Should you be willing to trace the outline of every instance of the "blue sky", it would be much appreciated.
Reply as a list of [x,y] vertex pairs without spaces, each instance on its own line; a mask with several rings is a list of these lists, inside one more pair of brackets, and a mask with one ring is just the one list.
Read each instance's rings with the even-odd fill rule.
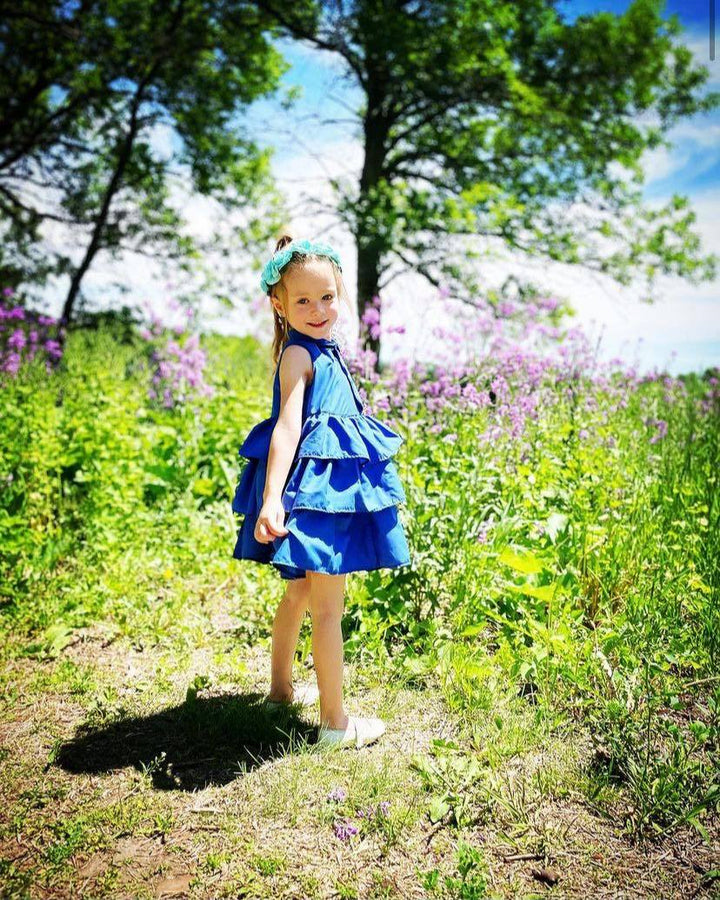
[[[683,3],[676,0],[671,0],[665,4],[663,13],[664,19],[673,14],[677,15],[684,27],[703,27],[707,32],[709,21],[709,5],[708,0],[687,0]],[[571,21],[583,14],[601,11],[606,11],[621,14],[631,5],[625,0],[608,0],[592,3],[585,0],[566,0],[557,4],[564,16]]]
[[[245,119],[245,126],[261,145],[275,145],[273,170],[294,211],[309,197],[329,198],[327,181],[330,174],[357,178],[363,152],[349,110],[356,109],[362,98],[359,89],[345,77],[346,70],[339,56],[285,40],[277,45],[292,66],[284,77],[284,86],[301,85],[304,94],[289,116],[283,112],[278,99],[256,103]],[[666,279],[662,286],[663,301],[650,307],[638,303],[629,292],[610,280],[601,281],[573,267],[555,267],[547,284],[547,290],[567,296],[576,308],[580,322],[592,332],[603,335],[605,355],[637,360],[642,370],[657,366],[678,372],[720,364],[720,291],[717,283],[694,287],[685,281]],[[668,135],[674,143],[672,150],[653,151],[644,162],[648,180],[643,194],[650,205],[660,204],[674,193],[686,194],[698,216],[696,227],[702,236],[705,251],[720,254],[720,234],[716,224],[720,210],[720,110],[680,122]],[[424,327],[445,312],[424,280],[405,275],[392,282],[384,297],[396,324],[422,320]],[[709,67],[708,89],[720,90],[720,62],[709,60],[709,13],[707,0],[682,3],[673,0],[665,6],[665,15],[676,13],[686,30],[680,39],[692,49],[696,62]],[[354,248],[349,236],[329,219],[297,212],[289,224],[295,234],[324,237],[337,245],[346,263],[348,287],[354,287]],[[557,5],[567,20],[595,11],[623,12],[629,4],[623,0],[568,0]],[[243,304],[236,312],[207,316],[212,328],[239,333],[256,330]],[[131,293],[152,294],[152,272],[142,263],[133,269]],[[114,270],[111,263],[88,279],[88,294],[106,292]],[[257,272],[248,271],[248,294],[254,294]],[[408,350],[400,342],[387,348],[390,357]],[[198,207],[195,218],[212,223],[212,216]],[[520,265],[511,261],[507,272]]]

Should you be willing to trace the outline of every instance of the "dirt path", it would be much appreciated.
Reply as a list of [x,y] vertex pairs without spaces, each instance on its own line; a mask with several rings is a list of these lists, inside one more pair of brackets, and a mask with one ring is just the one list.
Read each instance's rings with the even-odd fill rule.
[[103,626],[80,632],[55,660],[18,658],[5,665],[0,742],[3,775],[0,784],[0,882],[3,897],[154,897],[351,898],[491,897],[696,898],[720,896],[712,871],[720,869],[718,829],[711,847],[689,828],[650,846],[633,845],[619,826],[597,814],[577,786],[587,750],[581,743],[562,753],[560,741],[539,751],[509,754],[479,782],[449,784],[469,804],[474,814],[458,828],[450,814],[431,822],[433,795],[421,773],[439,739],[452,744],[459,731],[437,688],[412,689],[360,675],[352,664],[347,666],[346,689],[351,711],[380,714],[389,724],[382,742],[358,752],[321,753],[313,748],[315,709],[301,715],[266,713],[261,706],[268,670],[267,647],[227,650],[237,622],[218,612],[209,644],[186,654],[109,640]]

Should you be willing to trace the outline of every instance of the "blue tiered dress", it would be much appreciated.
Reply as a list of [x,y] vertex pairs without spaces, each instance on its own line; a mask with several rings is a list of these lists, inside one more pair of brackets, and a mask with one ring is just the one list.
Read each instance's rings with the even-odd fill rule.
[[335,574],[402,566],[410,563],[409,548],[396,505],[407,500],[393,458],[404,439],[380,421],[363,412],[363,403],[335,340],[308,336],[291,327],[283,351],[294,343],[306,347],[312,358],[314,376],[304,395],[301,436],[282,494],[287,534],[265,544],[254,540],[254,531],[263,499],[270,442],[280,409],[280,357],[274,379],[272,415],[251,429],[238,453],[248,460],[239,480],[232,506],[233,511],[244,516],[232,557],[273,564],[285,579],[303,578],[307,570]]

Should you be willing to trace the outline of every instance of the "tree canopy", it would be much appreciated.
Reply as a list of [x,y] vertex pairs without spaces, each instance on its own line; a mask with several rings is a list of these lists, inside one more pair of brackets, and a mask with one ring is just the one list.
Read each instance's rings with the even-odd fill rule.
[[587,267],[608,274],[625,285],[640,277],[650,293],[659,272],[700,280],[714,275],[716,259],[702,253],[687,198],[675,195],[662,209],[654,210],[643,201],[642,152],[668,143],[663,135],[681,118],[716,107],[720,94],[702,92],[708,69],[694,64],[691,52],[676,40],[682,29],[677,17],[662,18],[662,0],[634,0],[621,16],[604,11],[565,22],[554,0],[362,0],[324,3],[316,27],[289,18],[286,5],[273,0],[257,0],[258,8],[275,17],[285,32],[345,58],[348,74],[361,88],[365,97],[357,122],[365,156],[359,180],[335,179],[337,211],[354,236],[358,247],[358,300],[360,311],[401,272],[416,271],[460,300],[473,304],[483,289],[467,259],[480,257],[479,237],[510,250]]
[[[218,201],[230,212],[273,197],[268,155],[243,133],[240,115],[249,103],[276,90],[287,65],[269,40],[277,27],[256,5],[238,0],[175,0],[149,3],[144,0],[91,0],[69,3],[50,0],[18,0],[0,20],[0,264],[5,284],[41,283],[51,274],[66,274],[70,281],[62,319],[69,321],[85,275],[99,251],[115,254],[129,251],[185,261],[197,252],[191,239],[182,233],[183,213],[171,191],[176,174],[195,191]],[[74,251],[51,251],[42,239],[42,227],[54,221],[68,228]],[[266,211],[247,224],[247,230],[261,236],[273,224]],[[162,128],[169,129],[168,151],[158,152],[158,139]]]

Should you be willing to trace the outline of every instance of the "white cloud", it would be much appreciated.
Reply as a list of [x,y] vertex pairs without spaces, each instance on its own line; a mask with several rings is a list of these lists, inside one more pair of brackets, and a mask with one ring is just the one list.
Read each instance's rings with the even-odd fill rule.
[[664,147],[659,147],[653,150],[646,151],[641,159],[641,164],[648,184],[653,181],[665,179],[670,175],[684,169],[688,165],[693,155],[689,152],[682,153],[675,149],[668,149]]

